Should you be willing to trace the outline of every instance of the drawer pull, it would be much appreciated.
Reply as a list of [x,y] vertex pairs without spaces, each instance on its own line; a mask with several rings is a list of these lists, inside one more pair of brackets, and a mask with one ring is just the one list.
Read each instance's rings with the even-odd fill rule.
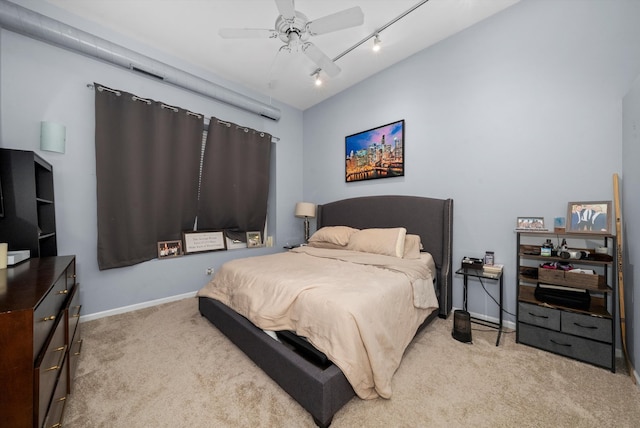
[[573,324],[578,327],[584,328],[586,329],[597,330],[598,328],[597,326],[593,326],[581,325],[580,323],[574,322]]
[[552,339],[550,339],[551,342],[557,345],[566,347],[570,347],[573,345],[565,343],[560,343]]
[[83,345],[83,339],[80,339],[78,342],[80,345],[78,349],[79,350],[72,355],[76,356],[79,356],[81,354],[81,350]]
[[48,371],[59,370],[62,366],[63,361],[67,347],[67,344],[63,346],[55,349],[54,352],[61,352],[61,355],[57,365],[48,368],[44,371]]
[[529,316],[530,315],[533,317],[541,318],[546,319],[550,318],[548,316],[540,315],[529,312]]
[[56,317],[55,315],[53,315],[46,317],[42,318],[43,323],[44,322],[49,321],[53,321],[57,318]]
[[56,294],[64,295],[68,294],[68,290],[66,289],[60,291]]
[[[65,396],[58,399],[58,402],[62,402],[63,403],[62,405],[61,418],[65,411],[67,402],[66,399],[67,397]],[[63,426],[62,421],[60,421],[50,426],[49,428],[62,428]]]
[[75,314],[74,313],[73,318],[79,318],[80,316],[81,309],[82,305],[76,305],[78,306],[74,306],[73,309],[76,309]]

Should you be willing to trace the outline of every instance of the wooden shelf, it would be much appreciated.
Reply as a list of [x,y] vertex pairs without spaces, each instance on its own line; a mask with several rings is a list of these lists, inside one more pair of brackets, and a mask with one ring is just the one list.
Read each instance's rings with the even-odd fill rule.
[[588,310],[584,310],[558,305],[551,304],[537,300],[534,294],[535,287],[523,285],[519,285],[519,301],[521,301],[529,303],[563,310],[578,313],[586,314],[611,319],[612,315],[608,311],[605,306],[605,299],[601,297],[591,296],[591,304]]
[[31,151],[8,149],[0,149],[0,176],[4,200],[4,210],[5,216],[0,223],[0,242],[7,242],[10,250],[30,250],[30,257],[41,257],[56,256],[57,252],[53,173],[53,167],[37,154]]

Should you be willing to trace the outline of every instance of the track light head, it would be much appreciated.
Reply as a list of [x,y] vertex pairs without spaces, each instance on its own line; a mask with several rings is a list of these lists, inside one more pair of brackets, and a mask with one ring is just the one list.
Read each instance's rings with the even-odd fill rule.
[[320,71],[317,71],[317,72],[313,74],[314,78],[314,82],[316,86],[320,86],[322,85],[322,81],[320,77]]
[[376,34],[374,38],[373,47],[374,48],[372,48],[374,52],[378,52],[380,50],[381,46],[381,41],[378,34]]

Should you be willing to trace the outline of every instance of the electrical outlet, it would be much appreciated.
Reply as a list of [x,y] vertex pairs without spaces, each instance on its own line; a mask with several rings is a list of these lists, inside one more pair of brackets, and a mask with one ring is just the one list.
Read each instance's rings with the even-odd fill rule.
[[212,275],[214,272],[214,268],[210,267],[206,269],[206,274],[208,275]]

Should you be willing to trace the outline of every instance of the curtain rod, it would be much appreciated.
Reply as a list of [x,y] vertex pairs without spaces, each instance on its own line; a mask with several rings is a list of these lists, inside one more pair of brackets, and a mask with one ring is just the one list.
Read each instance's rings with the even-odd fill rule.
[[[104,86],[99,86],[98,89],[99,91],[105,90],[113,93],[120,97],[121,92]],[[161,103],[161,107],[170,109],[178,113],[178,108]],[[133,99],[145,102],[150,105],[151,101],[143,98],[138,97],[134,95]],[[195,113],[186,110],[187,114],[195,116],[199,118],[205,116]],[[272,135],[272,142],[276,142],[280,141],[280,138]],[[232,124],[218,119],[218,123],[226,124],[228,127]],[[94,89],[94,84],[87,84],[86,87],[92,90]],[[237,126],[237,128],[244,128],[246,133],[250,128],[240,126]],[[205,125],[208,125],[209,119],[205,117],[204,121]],[[263,134],[265,132],[257,131]]]

